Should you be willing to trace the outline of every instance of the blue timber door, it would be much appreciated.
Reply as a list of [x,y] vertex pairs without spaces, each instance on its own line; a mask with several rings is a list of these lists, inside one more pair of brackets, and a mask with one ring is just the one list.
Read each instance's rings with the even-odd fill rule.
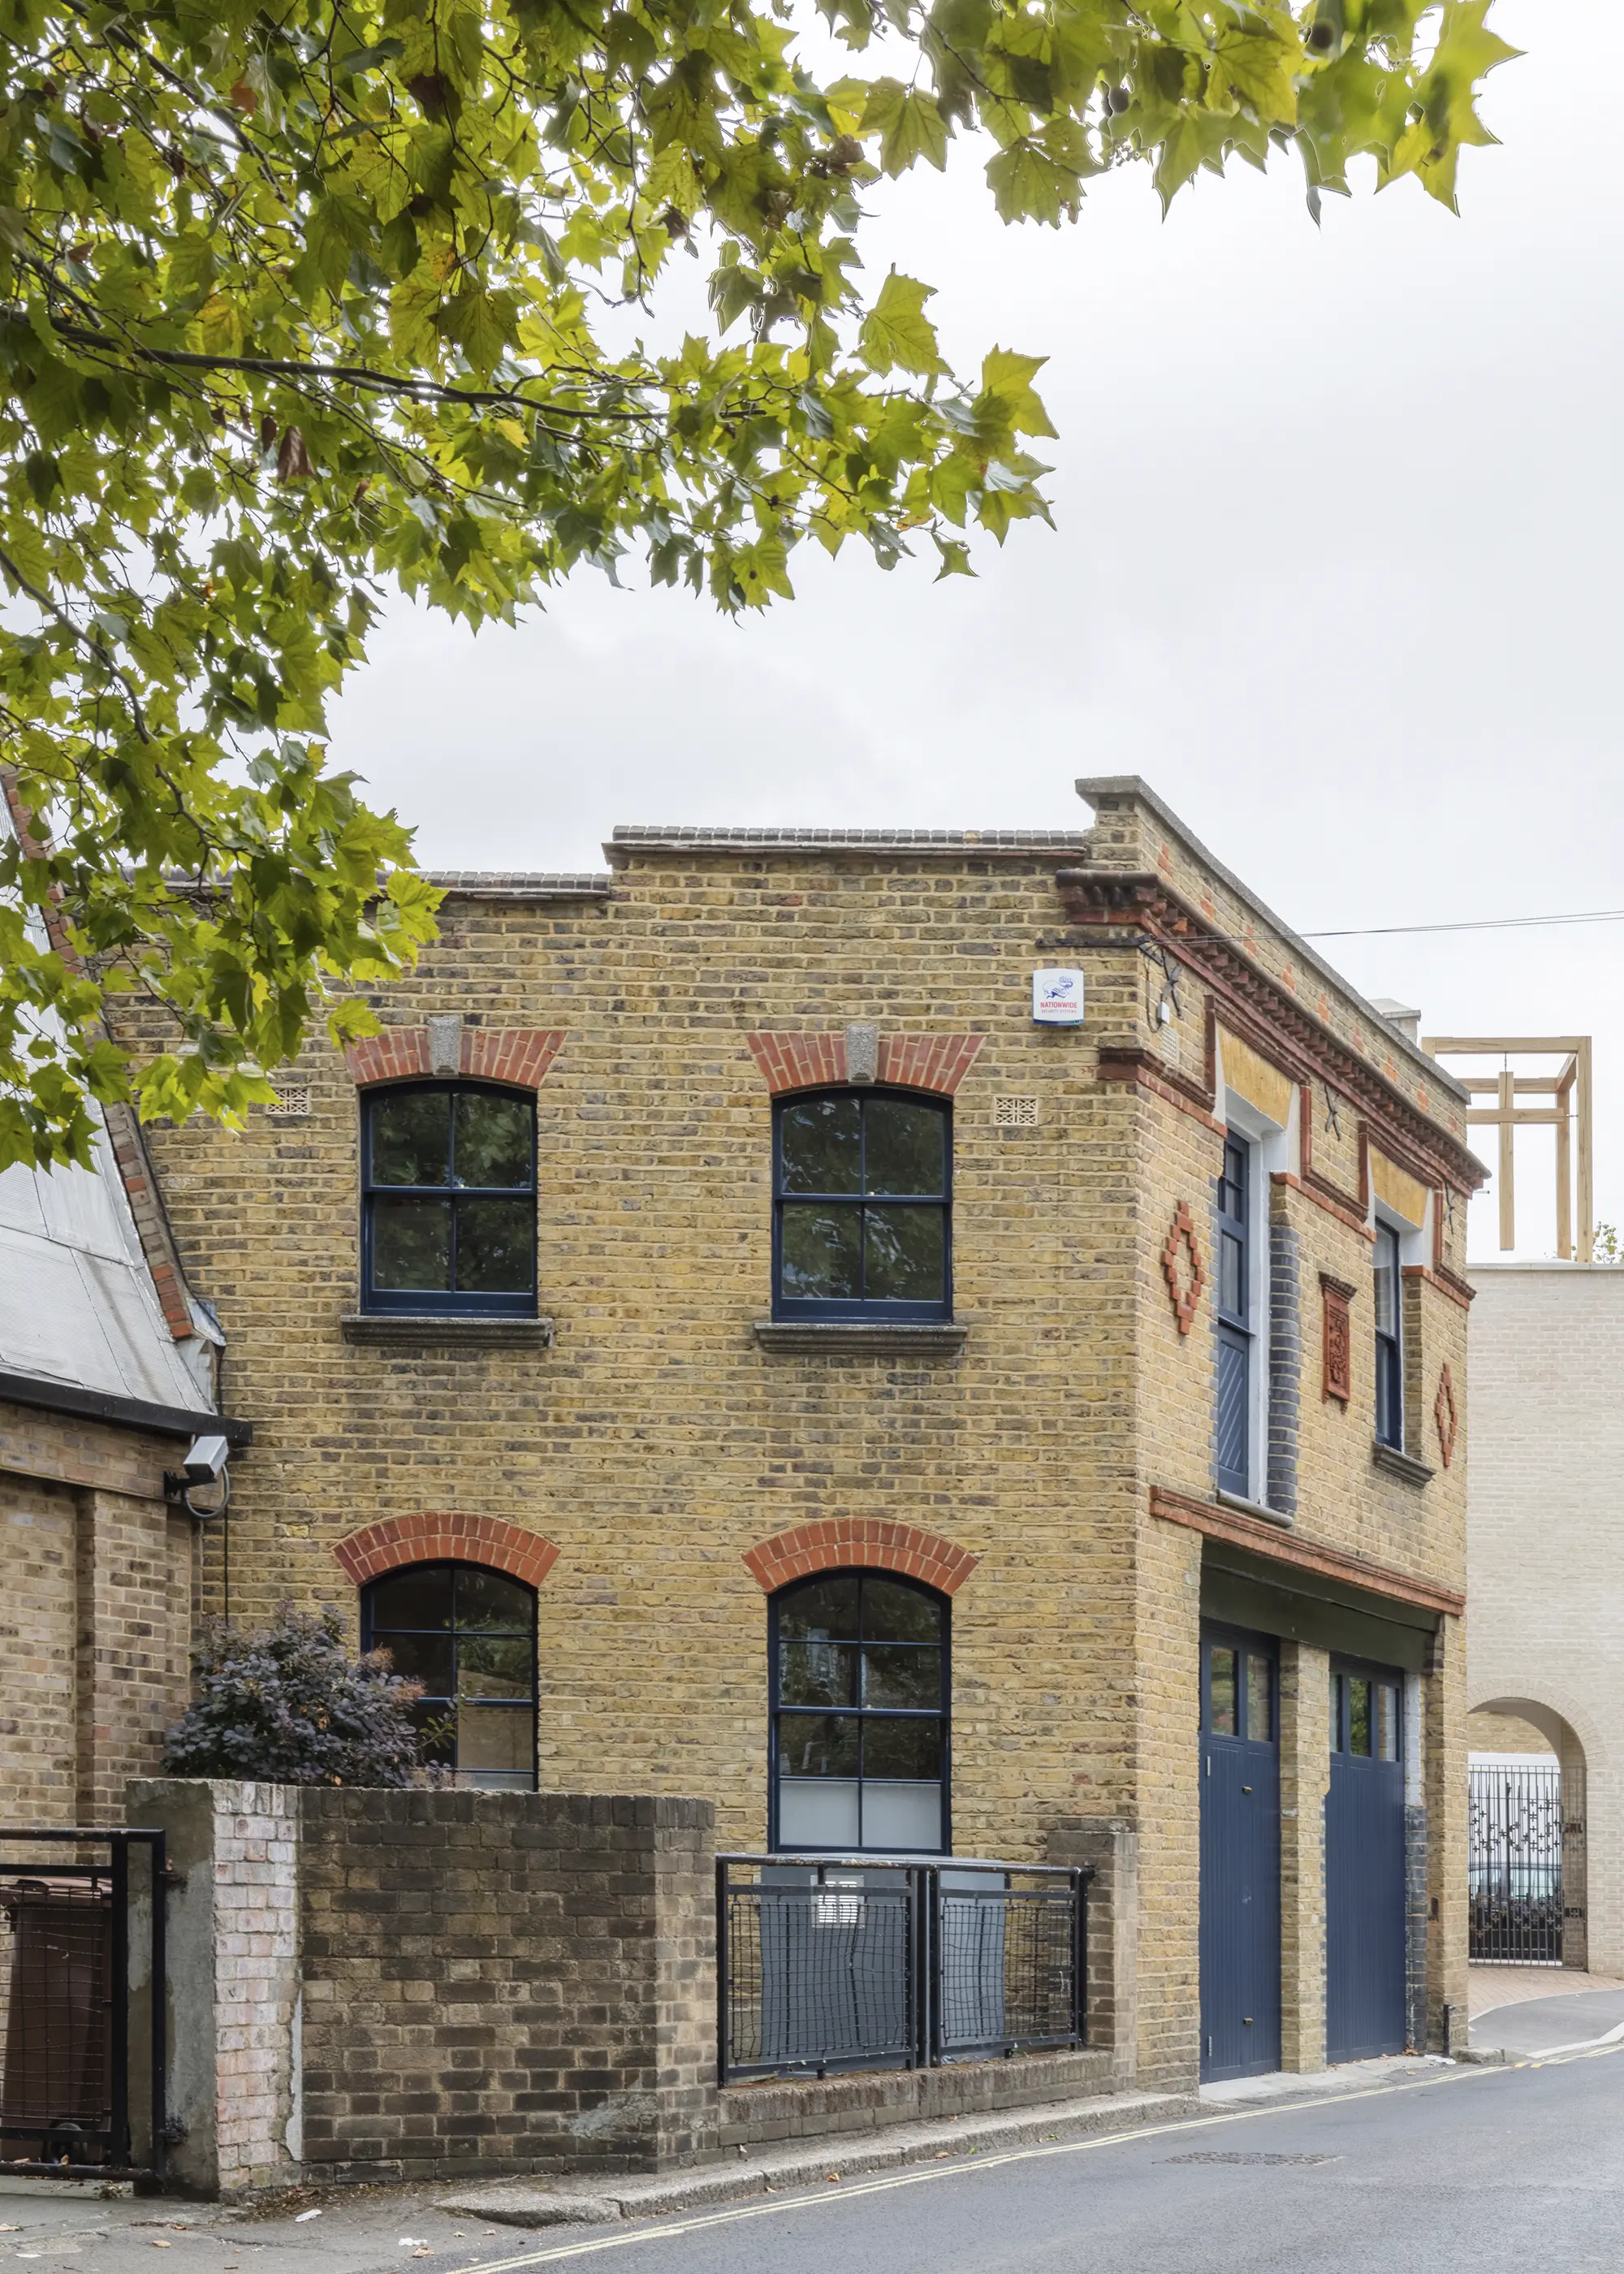
[[1201,1645],[1201,1708],[1199,1963],[1203,2079],[1214,2081],[1275,2071],[1281,2058],[1281,1940],[1279,1784],[1275,1652],[1268,1640],[1205,1627]]
[[1217,1188],[1216,1228],[1217,1257],[1215,1456],[1217,1481],[1221,1488],[1245,1497],[1252,1491],[1251,1452],[1252,1290],[1251,1221],[1252,1211],[1251,1148],[1232,1135],[1225,1142],[1223,1171]]
[[1407,2040],[1404,1779],[1401,1724],[1402,1676],[1396,1672],[1337,1663],[1331,1674],[1331,1779],[1326,1803],[1327,1994],[1327,2055],[1333,2064],[1404,2051]]

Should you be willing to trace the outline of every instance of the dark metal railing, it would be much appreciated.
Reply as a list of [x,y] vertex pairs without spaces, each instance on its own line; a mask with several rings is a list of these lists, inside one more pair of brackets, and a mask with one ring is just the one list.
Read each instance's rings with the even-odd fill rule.
[[717,1861],[718,2082],[775,2074],[826,2074],[840,2069],[917,2067],[1085,2044],[1086,2028],[1086,1870],[935,1857],[802,1855],[718,1856]]
[[153,2179],[161,2174],[168,2134],[165,2098],[165,1906],[168,1880],[165,1834],[160,1830],[0,1827],[0,2141],[20,2143],[23,2153],[4,2157],[6,2171],[58,2178]]
[[1564,1833],[1561,1772],[1557,1766],[1531,1761],[1527,1766],[1475,1765],[1469,1770],[1469,1955],[1476,1962],[1560,1965],[1562,1958]]

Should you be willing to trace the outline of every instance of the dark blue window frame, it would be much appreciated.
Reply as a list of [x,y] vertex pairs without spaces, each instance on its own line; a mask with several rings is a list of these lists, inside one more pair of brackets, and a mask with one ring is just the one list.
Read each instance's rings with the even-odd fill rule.
[[[364,1312],[425,1316],[536,1316],[538,1312],[535,1208],[537,1154],[534,1092],[492,1083],[429,1081],[389,1083],[361,1094],[362,1276],[361,1307]],[[376,1205],[380,1197],[389,1201],[418,1199],[449,1201],[452,1219],[452,1275],[455,1280],[458,1204],[485,1200],[527,1200],[530,1205],[528,1288],[507,1290],[379,1289],[374,1283],[374,1233]],[[378,1112],[394,1100],[426,1093],[442,1094],[454,1100],[459,1096],[490,1096],[523,1105],[530,1117],[527,1178],[523,1185],[492,1186],[455,1184],[454,1154],[448,1151],[447,1180],[432,1185],[373,1184],[372,1167],[374,1121]],[[455,1106],[448,1118],[451,1147],[455,1147]]]
[[[389,1649],[397,1672],[408,1678],[424,1680],[425,1670],[413,1654],[413,1645],[438,1647],[446,1659],[449,1680],[437,1686],[430,1676],[412,1712],[426,1758],[449,1770],[459,1785],[479,1789],[482,1776],[490,1779],[485,1789],[536,1789],[538,1785],[538,1670],[537,1590],[525,1582],[481,1565],[445,1559],[395,1568],[367,1584],[361,1593],[362,1649]],[[458,1758],[462,1736],[461,1717],[464,1710],[510,1716],[528,1737],[529,1766],[522,1772],[501,1771],[494,1776]],[[486,1643],[522,1641],[528,1653],[529,1696],[522,1700],[506,1690],[482,1691],[466,1668],[465,1660]],[[522,1607],[510,1624],[498,1625],[458,1618],[461,1582],[493,1580]],[[390,1612],[390,1594],[399,1581],[444,1593],[444,1615],[430,1621]]]
[[[1373,1254],[1376,1375],[1376,1439],[1394,1449],[1403,1449],[1403,1412],[1402,1274],[1399,1235],[1391,1226],[1377,1221]],[[1391,1324],[1384,1328],[1384,1316]]]
[[[914,1851],[951,1854],[951,1599],[920,1581],[883,1568],[827,1570],[786,1585],[769,1599],[769,1850],[776,1852],[786,1848],[780,1834],[779,1719],[826,1716],[833,1710],[827,1706],[793,1707],[782,1705],[781,1610],[795,1598],[833,1580],[854,1579],[861,1593],[868,1581],[882,1581],[919,1595],[933,1606],[939,1615],[940,1702],[934,1713],[869,1707],[859,1703],[843,1711],[863,1726],[872,1721],[934,1720],[939,1727],[940,1841],[938,1849]],[[857,1774],[861,1825],[861,1788],[868,1781],[884,1783],[887,1780],[865,1776],[860,1751]],[[823,1843],[793,1842],[793,1852],[819,1853]],[[875,1845],[874,1853],[894,1852],[891,1842]],[[849,1851],[843,1846],[827,1849],[830,1853],[862,1852],[861,1840],[857,1850]],[[852,1646],[861,1651],[867,1638],[861,1632]]]
[[1217,1188],[1216,1224],[1217,1267],[1215,1297],[1216,1344],[1215,1449],[1218,1488],[1243,1497],[1250,1496],[1253,1348],[1252,1224],[1254,1211],[1252,1147],[1243,1138],[1229,1134],[1225,1141],[1223,1170]]
[[[772,1314],[775,1318],[854,1321],[940,1321],[952,1318],[952,1118],[948,1103],[916,1091],[866,1088],[794,1092],[775,1102],[773,1124]],[[810,1204],[859,1211],[883,1200],[884,1208],[926,1208],[939,1210],[943,1220],[943,1290],[940,1298],[923,1302],[862,1297],[856,1300],[785,1294],[783,1288],[783,1224],[785,1205]],[[942,1126],[942,1184],[939,1193],[929,1194],[880,1194],[867,1191],[823,1193],[796,1188],[786,1192],[784,1165],[785,1119],[794,1109],[821,1098],[849,1098],[856,1101],[865,1115],[871,1102],[899,1100],[939,1116]],[[865,1133],[863,1185],[867,1182]]]

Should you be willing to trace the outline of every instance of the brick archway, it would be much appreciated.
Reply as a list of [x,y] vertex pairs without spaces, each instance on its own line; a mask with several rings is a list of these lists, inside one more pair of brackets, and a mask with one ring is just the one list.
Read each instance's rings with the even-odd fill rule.
[[357,1587],[403,1565],[455,1560],[499,1570],[533,1586],[539,1586],[559,1557],[560,1550],[554,1542],[497,1517],[455,1512],[429,1512],[378,1522],[351,1534],[335,1545],[334,1554],[346,1574]]
[[948,1540],[908,1525],[875,1518],[841,1517],[817,1520],[773,1536],[747,1551],[742,1558],[764,1593],[772,1593],[788,1583],[823,1570],[857,1567],[886,1570],[917,1579],[951,1597],[970,1576],[981,1558]]

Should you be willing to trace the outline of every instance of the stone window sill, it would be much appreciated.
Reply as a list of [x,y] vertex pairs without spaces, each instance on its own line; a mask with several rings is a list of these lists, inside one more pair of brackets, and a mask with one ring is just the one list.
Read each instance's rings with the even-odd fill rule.
[[1282,1529],[1294,1528],[1294,1518],[1290,1515],[1238,1495],[1220,1488],[1215,1494],[1216,1502],[1220,1506],[1267,1523]]
[[344,1341],[354,1345],[419,1349],[436,1348],[463,1350],[507,1347],[540,1349],[553,1346],[555,1324],[551,1317],[410,1314],[396,1313],[370,1314],[343,1314],[339,1323]]
[[1372,1441],[1372,1465],[1392,1473],[1417,1487],[1425,1487],[1432,1480],[1436,1472],[1432,1468],[1417,1458],[1380,1441]]
[[966,1325],[947,1321],[870,1323],[861,1321],[818,1321],[810,1320],[756,1321],[752,1329],[759,1347],[769,1352],[823,1355],[855,1353],[929,1358],[956,1355],[963,1349],[969,1331]]

